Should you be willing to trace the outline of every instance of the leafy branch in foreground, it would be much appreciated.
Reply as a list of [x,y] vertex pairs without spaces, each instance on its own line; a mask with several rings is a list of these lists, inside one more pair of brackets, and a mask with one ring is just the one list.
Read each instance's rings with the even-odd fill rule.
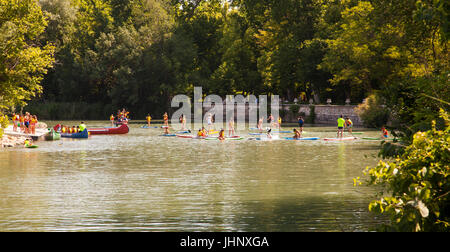
[[[445,129],[437,130],[434,120],[430,131],[422,132],[416,132],[412,144],[406,148],[404,154],[389,162],[380,161],[376,167],[366,169],[365,174],[369,176],[368,185],[382,185],[385,190],[384,195],[390,194],[370,203],[369,210],[376,213],[388,215],[391,220],[390,225],[383,226],[383,231],[405,231],[409,232],[430,231],[450,231],[450,121],[447,113],[441,109],[441,117],[445,122]],[[358,177],[354,184],[360,184]]]

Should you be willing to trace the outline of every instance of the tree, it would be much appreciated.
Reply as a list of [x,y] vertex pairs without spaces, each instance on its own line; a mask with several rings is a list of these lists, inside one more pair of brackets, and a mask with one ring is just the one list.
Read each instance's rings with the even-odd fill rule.
[[42,87],[40,83],[49,68],[51,68],[54,61],[53,55],[55,48],[52,44],[41,45],[38,39],[48,24],[37,2],[33,0],[1,0],[0,3],[0,103],[0,109],[4,109],[17,106],[24,106],[28,100],[38,95],[42,92]]

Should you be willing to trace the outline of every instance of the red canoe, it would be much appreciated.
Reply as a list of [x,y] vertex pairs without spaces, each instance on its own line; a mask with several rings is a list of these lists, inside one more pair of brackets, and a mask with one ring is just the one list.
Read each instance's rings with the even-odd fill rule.
[[121,126],[113,128],[92,128],[88,129],[88,130],[91,135],[96,135],[115,134],[126,134],[129,132],[129,128],[127,124],[122,124]]

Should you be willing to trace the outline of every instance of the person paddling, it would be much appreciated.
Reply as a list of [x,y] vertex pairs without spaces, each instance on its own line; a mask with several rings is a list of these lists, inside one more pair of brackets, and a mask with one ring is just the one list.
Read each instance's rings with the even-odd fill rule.
[[231,137],[235,135],[234,123],[234,119],[230,119],[229,124],[229,134],[228,132],[229,137]]
[[112,128],[113,127],[116,125],[114,124],[115,118],[113,114],[110,115],[110,120],[112,124]]
[[148,128],[149,126],[150,128],[152,118],[149,113],[146,118]]
[[293,129],[293,130],[295,134],[293,138],[296,139],[300,139],[301,137],[301,132],[299,130],[295,129]]
[[346,117],[345,121],[345,125],[348,129],[348,131],[351,135],[352,133],[353,122],[348,118],[350,117]]
[[304,132],[303,131],[304,120],[302,116],[299,116],[298,119],[298,123],[300,131],[300,132]]
[[267,131],[267,137],[268,139],[272,139],[271,129],[269,128]]
[[79,128],[80,132],[84,132],[84,129],[85,131],[87,127],[84,122],[81,122],[79,126]]
[[218,139],[221,140],[225,140],[225,130],[223,129],[221,129],[219,133],[219,135]]
[[165,112],[163,116],[164,124],[164,126],[168,127],[169,126],[168,122],[169,120],[167,112]]
[[389,134],[385,127],[384,126],[381,128],[382,132],[382,139],[384,139],[389,138]]
[[338,127],[337,137],[340,138],[344,137],[343,136],[343,132],[345,123],[345,118],[344,120],[342,114],[338,119],[337,121]]

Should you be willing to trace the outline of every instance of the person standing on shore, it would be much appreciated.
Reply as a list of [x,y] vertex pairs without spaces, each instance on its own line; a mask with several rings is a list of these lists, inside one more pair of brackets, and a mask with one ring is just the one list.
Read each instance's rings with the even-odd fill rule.
[[337,138],[342,138],[343,136],[344,127],[345,123],[345,120],[342,115],[338,118],[337,122],[338,126]]

